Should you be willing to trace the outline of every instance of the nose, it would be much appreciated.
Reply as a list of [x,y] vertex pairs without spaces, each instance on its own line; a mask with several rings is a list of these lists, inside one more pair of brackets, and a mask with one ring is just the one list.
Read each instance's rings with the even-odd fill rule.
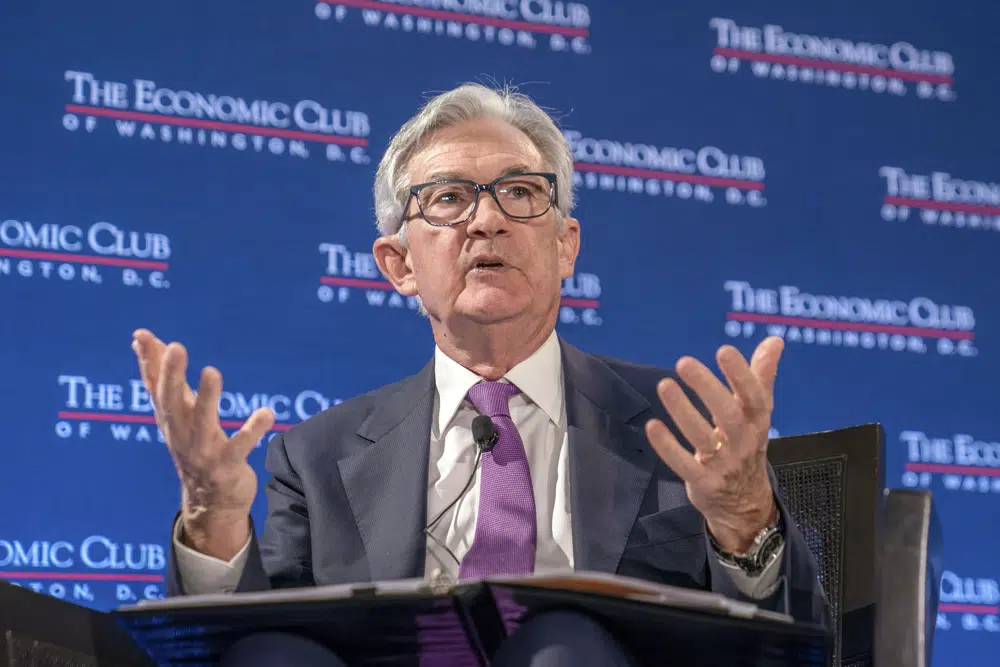
[[491,238],[495,236],[508,233],[512,221],[505,215],[489,192],[482,192],[477,207],[466,228],[467,234],[471,237]]

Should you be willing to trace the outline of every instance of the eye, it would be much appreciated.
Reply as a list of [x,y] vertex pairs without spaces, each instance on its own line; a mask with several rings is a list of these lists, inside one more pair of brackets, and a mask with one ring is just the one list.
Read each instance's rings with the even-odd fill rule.
[[421,204],[425,206],[446,206],[463,205],[469,200],[469,194],[461,187],[450,185],[443,185],[437,187],[427,188],[421,194]]
[[456,191],[441,191],[434,193],[432,203],[452,203],[458,199],[459,195]]
[[533,184],[524,182],[505,183],[499,191],[504,197],[512,199],[520,199],[531,198],[537,195],[536,189]]

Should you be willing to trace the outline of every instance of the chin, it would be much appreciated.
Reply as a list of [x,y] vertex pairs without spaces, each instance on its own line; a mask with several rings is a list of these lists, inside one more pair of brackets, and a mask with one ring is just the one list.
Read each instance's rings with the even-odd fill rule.
[[455,313],[481,324],[488,324],[500,322],[512,319],[525,312],[528,305],[527,299],[514,297],[506,293],[493,294],[477,294],[475,298],[466,300],[465,303],[456,303]]

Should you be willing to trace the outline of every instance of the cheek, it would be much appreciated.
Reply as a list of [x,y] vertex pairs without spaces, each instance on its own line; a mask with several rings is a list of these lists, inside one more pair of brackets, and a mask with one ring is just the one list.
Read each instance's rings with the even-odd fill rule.
[[538,268],[538,273],[543,275],[547,279],[553,276],[561,273],[564,262],[558,239],[554,238],[547,238],[539,242],[535,249],[535,261]]
[[461,279],[457,268],[458,264],[457,257],[458,250],[453,250],[449,247],[429,247],[414,256],[414,275],[420,289],[426,293],[447,291]]

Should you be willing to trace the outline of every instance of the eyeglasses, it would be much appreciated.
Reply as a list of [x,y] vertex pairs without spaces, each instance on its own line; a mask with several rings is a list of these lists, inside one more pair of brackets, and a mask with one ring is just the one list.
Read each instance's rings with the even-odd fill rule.
[[403,209],[400,226],[406,221],[409,200],[415,197],[422,217],[430,224],[436,226],[451,226],[465,222],[473,216],[478,206],[480,192],[489,192],[502,212],[511,218],[520,219],[536,218],[546,213],[556,202],[556,173],[522,173],[498,178],[488,184],[479,184],[474,181],[460,179],[436,181],[412,186]]

